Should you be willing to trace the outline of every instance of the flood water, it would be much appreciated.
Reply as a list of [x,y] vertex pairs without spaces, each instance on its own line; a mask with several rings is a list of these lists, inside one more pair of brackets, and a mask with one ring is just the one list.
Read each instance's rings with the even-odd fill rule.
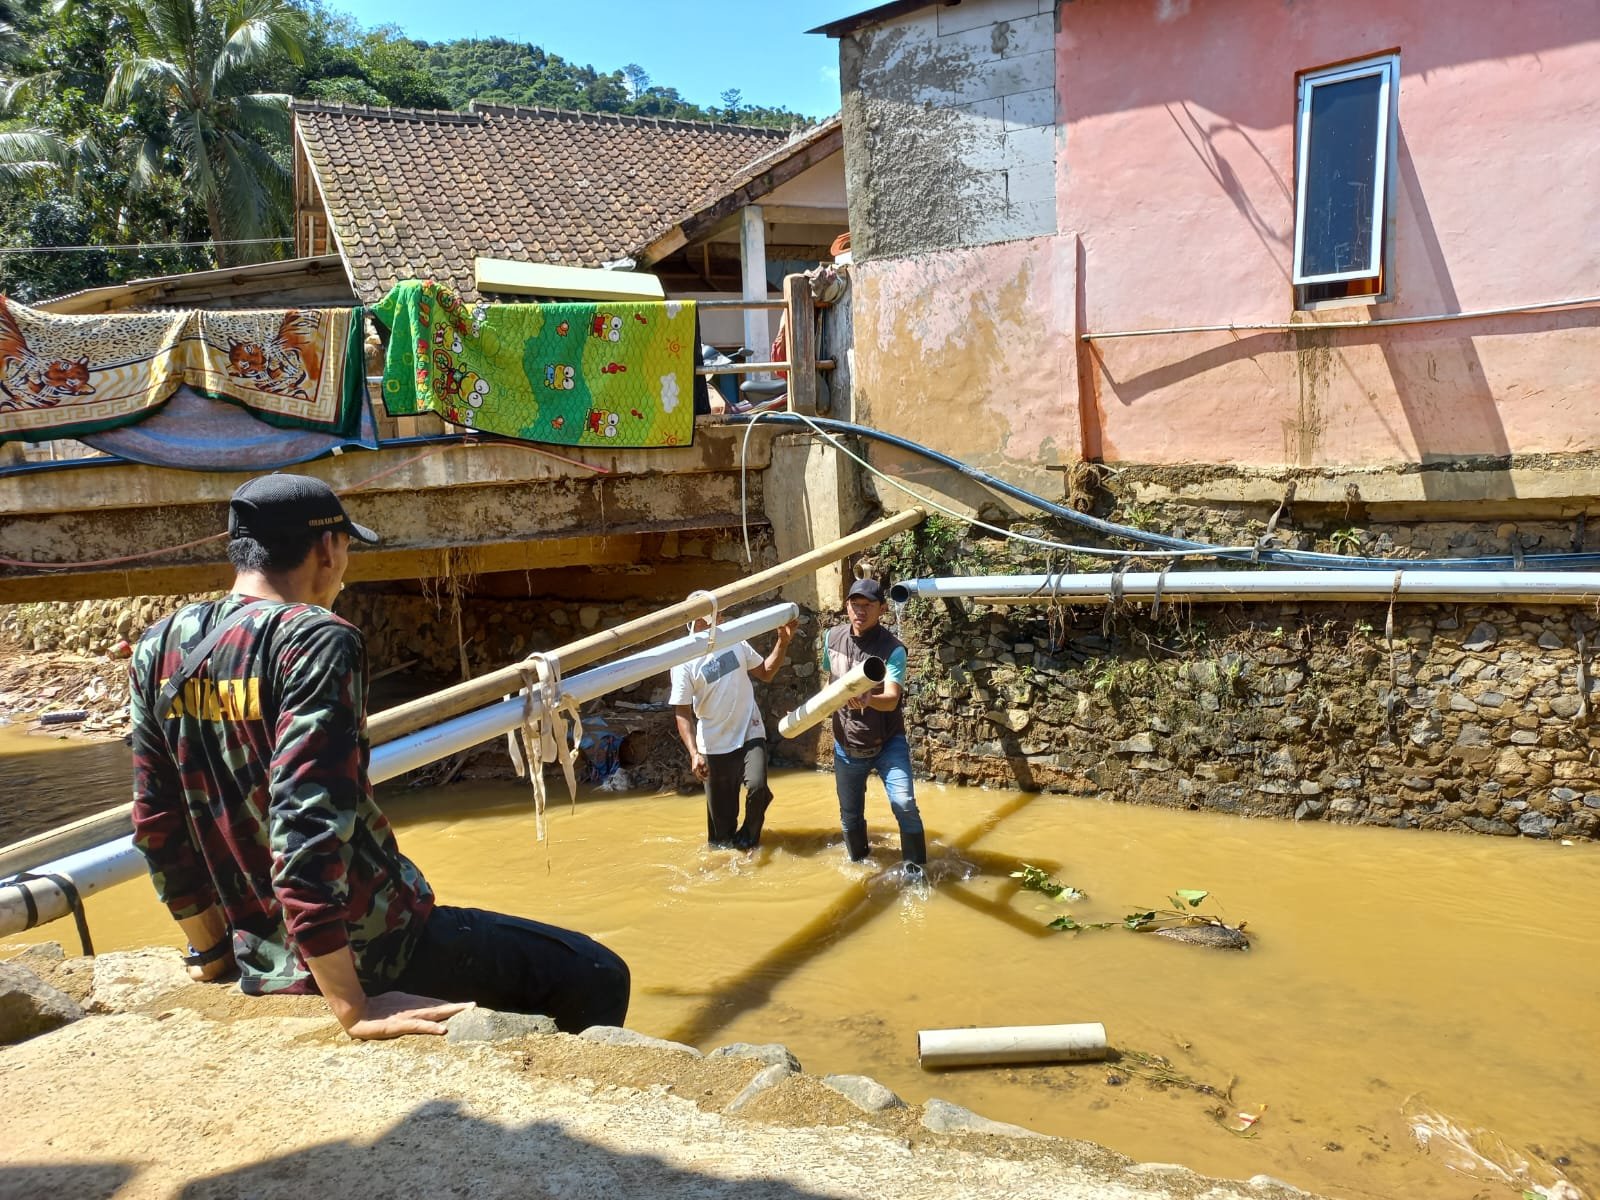
[[6,845],[94,812],[128,802],[131,798],[130,749],[119,739],[104,741],[77,740],[50,733],[28,733],[24,727],[0,725],[0,845]]
[[[1261,1172],[1338,1197],[1520,1196],[1500,1170],[1527,1161],[1533,1182],[1551,1182],[1553,1160],[1592,1198],[1600,1193],[1600,1016],[1600,847],[1238,819],[1072,798],[918,785],[931,842],[930,885],[907,889],[893,870],[896,837],[880,790],[868,793],[877,863],[871,870],[844,862],[830,775],[780,772],[764,845],[753,855],[706,850],[700,797],[590,794],[575,809],[552,801],[548,846],[535,844],[530,796],[523,785],[491,783],[386,795],[403,846],[448,903],[500,908],[588,931],[625,955],[636,983],[629,1026],[707,1049],[736,1040],[786,1042],[811,1073],[869,1073],[914,1103],[936,1096],[1039,1131],[1099,1142],[1143,1161],[1179,1162],[1208,1174],[1244,1178]],[[1122,1062],[924,1073],[917,1064],[918,1028],[1102,1021]],[[1256,936],[1247,954],[1193,947],[1117,928],[1073,935],[1044,928],[1060,912],[1093,921],[1161,905],[1176,888],[1208,888],[1220,912]],[[141,879],[92,898],[87,906],[97,946],[179,945],[178,933]],[[1019,888],[1009,873],[1027,861],[1089,895],[1067,906]],[[1175,1083],[1155,1087],[1129,1052],[1165,1057],[1175,1075],[1233,1092],[1227,1101]],[[73,938],[67,925],[7,942]],[[1432,1131],[1426,1152],[1411,1131]]]

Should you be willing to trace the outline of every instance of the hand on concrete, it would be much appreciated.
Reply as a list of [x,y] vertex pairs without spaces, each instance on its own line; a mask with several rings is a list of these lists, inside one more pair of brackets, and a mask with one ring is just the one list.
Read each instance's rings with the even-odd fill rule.
[[401,992],[387,992],[368,998],[361,1018],[346,1027],[347,1035],[356,1040],[382,1040],[414,1034],[442,1035],[447,1032],[444,1020],[475,1006],[472,1002],[445,1002]]

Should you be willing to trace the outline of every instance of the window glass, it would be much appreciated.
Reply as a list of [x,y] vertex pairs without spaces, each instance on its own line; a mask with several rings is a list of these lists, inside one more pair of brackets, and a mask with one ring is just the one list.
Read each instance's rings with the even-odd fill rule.
[[1376,73],[1312,88],[1308,153],[1302,274],[1312,276],[1366,270],[1371,262],[1374,237],[1374,191],[1379,181],[1378,149],[1379,103],[1383,79]]

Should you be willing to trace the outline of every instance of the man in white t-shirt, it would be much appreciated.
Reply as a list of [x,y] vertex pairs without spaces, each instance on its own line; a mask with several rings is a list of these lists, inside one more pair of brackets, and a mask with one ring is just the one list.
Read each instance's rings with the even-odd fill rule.
[[[770,683],[782,665],[797,625],[793,620],[778,628],[776,643],[765,659],[747,642],[715,647],[711,653],[672,668],[669,701],[675,708],[676,724],[696,776],[705,782],[707,806],[707,841],[712,845],[751,849],[757,845],[772,793],[767,785],[767,758],[765,725],[756,702],[751,678]],[[738,824],[740,784],[746,793],[745,822]],[[690,630],[698,633],[710,627],[708,618],[696,618]]]

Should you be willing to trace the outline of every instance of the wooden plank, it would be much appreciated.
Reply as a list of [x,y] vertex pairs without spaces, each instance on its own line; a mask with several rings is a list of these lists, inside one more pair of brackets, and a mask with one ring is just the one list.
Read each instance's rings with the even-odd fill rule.
[[807,415],[816,415],[818,395],[817,376],[816,307],[810,288],[810,281],[804,274],[790,274],[784,280],[787,324],[789,409]]

